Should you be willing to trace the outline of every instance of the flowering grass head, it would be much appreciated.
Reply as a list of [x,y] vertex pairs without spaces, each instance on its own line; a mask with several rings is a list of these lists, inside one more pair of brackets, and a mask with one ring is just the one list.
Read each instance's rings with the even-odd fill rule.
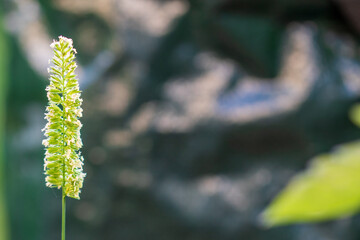
[[79,85],[75,73],[77,66],[75,62],[75,57],[76,51],[73,47],[73,41],[67,37],[60,36],[57,42],[56,40],[50,45],[53,50],[54,55],[51,61],[53,65],[49,68],[50,78],[50,82],[46,89],[47,93],[48,103],[46,110],[45,118],[48,121],[44,129],[46,138],[43,143],[46,149],[45,155],[44,166],[46,186],[50,187],[63,188],[63,192],[66,196],[78,199],[83,183],[84,178],[86,174],[83,171],[83,158],[79,150],[82,146],[82,141],[80,135],[80,130],[82,125],[79,119],[82,115],[82,110],[81,106],[82,102],[80,95]]

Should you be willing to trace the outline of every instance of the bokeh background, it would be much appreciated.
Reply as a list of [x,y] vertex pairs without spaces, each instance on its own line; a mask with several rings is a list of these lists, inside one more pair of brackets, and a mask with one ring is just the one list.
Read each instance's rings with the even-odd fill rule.
[[79,240],[270,240],[315,240],[360,239],[360,220],[358,216],[315,224],[299,224],[265,229],[260,223],[260,214],[276,195],[296,173],[305,168],[309,159],[317,154],[329,151],[336,145],[360,138],[360,132],[348,118],[349,108],[360,99],[359,35],[360,31],[360,3],[354,0],[84,0],[0,0],[0,145],[4,146],[0,152],[0,240],[27,240],[60,239],[61,191],[45,187],[43,168],[44,151],[42,146],[46,93],[48,60],[51,56],[50,42],[60,35],[73,38],[78,55],[80,85],[84,99],[83,136],[86,179],[80,201],[68,199],[67,238]]

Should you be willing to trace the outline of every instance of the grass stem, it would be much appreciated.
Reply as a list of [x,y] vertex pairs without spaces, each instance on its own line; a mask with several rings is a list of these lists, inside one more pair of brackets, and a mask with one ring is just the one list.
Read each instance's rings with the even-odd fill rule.
[[64,240],[65,240],[65,232],[66,216],[66,198],[65,200],[66,196],[64,190],[64,188],[61,189],[63,189],[62,194],[62,232],[61,237],[62,235],[61,239]]

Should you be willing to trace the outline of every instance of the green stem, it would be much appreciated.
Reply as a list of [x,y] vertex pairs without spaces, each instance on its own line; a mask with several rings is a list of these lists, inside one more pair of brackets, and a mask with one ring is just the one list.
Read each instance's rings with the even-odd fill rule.
[[65,232],[66,216],[66,196],[64,192],[64,188],[61,189],[63,189],[62,192],[62,232],[61,237],[62,235],[61,239],[64,240],[65,240]]
[[[65,166],[65,157],[63,160],[62,173],[63,173],[62,192],[62,238],[60,239],[65,240],[65,234],[66,216],[66,205],[65,182],[66,175],[65,171],[66,169]],[[62,104],[63,108],[62,125],[62,130],[63,136],[62,134],[63,146],[63,157],[65,153],[65,145],[66,147],[65,140],[65,111],[64,107],[65,95],[64,97],[65,91],[64,68],[63,66],[61,70],[62,78]]]

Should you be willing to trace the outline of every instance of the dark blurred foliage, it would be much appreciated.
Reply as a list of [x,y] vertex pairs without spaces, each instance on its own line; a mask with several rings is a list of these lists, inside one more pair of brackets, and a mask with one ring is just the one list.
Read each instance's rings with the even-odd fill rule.
[[358,217],[318,224],[265,229],[259,225],[259,214],[294,174],[305,166],[308,159],[316,154],[327,151],[337,144],[359,138],[359,131],[348,119],[348,108],[358,100],[360,92],[360,74],[358,36],[359,27],[357,15],[353,13],[359,5],[351,1],[301,0],[210,0],[206,1],[112,0],[5,0],[0,3],[5,10],[4,18],[9,40],[10,62],[8,84],[6,135],[6,194],[10,225],[11,239],[27,240],[56,239],[60,237],[60,191],[45,187],[43,171],[42,129],[44,125],[46,71],[51,39],[61,35],[73,38],[78,52],[79,74],[84,100],[83,135],[86,179],[80,201],[68,200],[68,238],[80,240],[117,239],[130,240],[169,239],[174,240],[257,239],[307,239],[311,240],[340,239],[358,239],[360,235]]

